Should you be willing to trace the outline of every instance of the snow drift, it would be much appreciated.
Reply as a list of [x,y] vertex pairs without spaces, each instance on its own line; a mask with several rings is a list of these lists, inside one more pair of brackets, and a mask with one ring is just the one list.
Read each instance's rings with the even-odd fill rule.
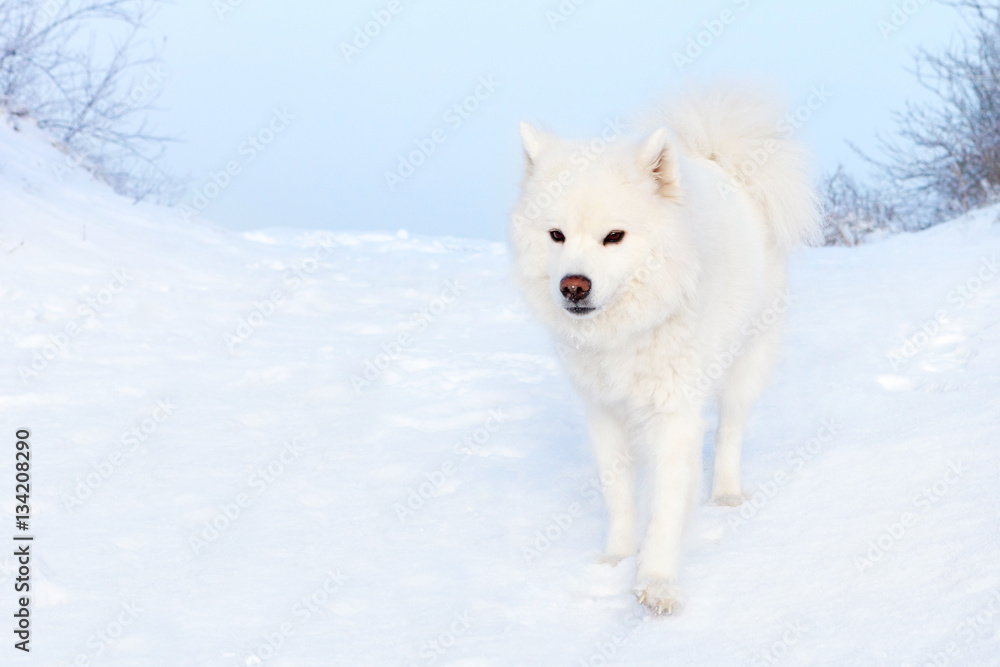
[[[580,409],[547,340],[510,284],[503,244],[409,235],[277,230],[238,234],[183,220],[173,211],[124,201],[71,164],[28,120],[0,123],[0,331],[5,351],[0,397],[6,439],[0,524],[13,534],[13,446],[15,429],[31,429],[33,446],[33,655],[5,648],[5,664],[213,665],[557,665],[996,664],[1000,646],[1000,302],[998,209],[986,209],[919,234],[892,237],[854,249],[812,248],[794,256],[793,299],[783,363],[754,415],[744,452],[744,486],[752,495],[741,508],[697,507],[682,572],[690,602],[678,617],[659,619],[642,614],[628,585],[634,564],[595,566],[606,526]],[[0,556],[0,585],[10,594],[16,574],[12,555]]]

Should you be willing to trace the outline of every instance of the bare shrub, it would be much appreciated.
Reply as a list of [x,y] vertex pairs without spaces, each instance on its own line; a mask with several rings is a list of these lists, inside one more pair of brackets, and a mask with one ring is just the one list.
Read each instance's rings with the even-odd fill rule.
[[1000,195],[1000,3],[975,0],[957,0],[945,3],[958,9],[966,20],[971,35],[948,50],[938,53],[923,49],[918,54],[913,72],[921,86],[931,93],[932,101],[925,103],[908,103],[903,110],[894,114],[896,128],[890,137],[879,136],[879,158],[854,149],[874,166],[893,191],[893,209],[906,230],[922,229],[997,200]]
[[837,171],[822,178],[819,188],[819,194],[823,219],[824,245],[838,245],[853,246],[863,241],[867,236],[878,231],[889,232],[900,231],[901,225],[893,201],[894,197],[885,191],[859,183],[845,171],[842,165],[838,165]]
[[33,117],[41,128],[52,134],[75,163],[80,163],[119,192],[137,201],[150,198],[170,204],[179,193],[179,184],[159,167],[159,160],[170,138],[156,133],[147,120],[160,92],[160,84],[166,75],[158,61],[159,50],[143,37],[144,29],[159,4],[156,0],[0,0],[0,102],[9,112]]

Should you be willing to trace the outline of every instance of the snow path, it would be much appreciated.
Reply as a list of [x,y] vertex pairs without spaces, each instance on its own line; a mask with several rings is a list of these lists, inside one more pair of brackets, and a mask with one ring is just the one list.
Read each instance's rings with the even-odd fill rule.
[[[272,231],[239,235],[119,200],[79,170],[57,179],[52,166],[62,159],[27,122],[0,125],[0,337],[6,348],[0,391],[5,437],[0,535],[13,531],[13,444],[15,428],[31,428],[33,450],[34,632],[31,658],[4,646],[2,664],[160,666],[327,665],[855,665],[1000,664],[1000,281],[992,264],[1000,254],[998,209],[986,210],[923,233],[891,238],[854,249],[809,249],[793,259],[793,306],[782,364],[754,416],[745,450],[744,483],[755,497],[741,508],[697,507],[681,574],[687,604],[675,618],[646,618],[630,592],[632,560],[613,568],[592,564],[601,547],[606,518],[596,493],[581,406],[557,363],[552,345],[509,283],[503,244],[394,235]],[[12,626],[13,557],[0,556],[3,615]],[[48,347],[53,356],[35,376],[20,377]]]

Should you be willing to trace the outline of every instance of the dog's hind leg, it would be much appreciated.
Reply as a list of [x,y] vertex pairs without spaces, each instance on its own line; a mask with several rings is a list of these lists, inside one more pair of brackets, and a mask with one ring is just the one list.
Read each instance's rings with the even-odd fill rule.
[[765,331],[745,349],[744,353],[736,360],[724,382],[720,395],[719,407],[720,419],[715,441],[715,453],[712,498],[713,502],[720,505],[736,506],[743,502],[741,479],[741,453],[745,431],[754,405],[761,394],[769,378],[780,343],[780,321]]
[[601,407],[588,406],[588,423],[592,447],[598,466],[601,484],[608,510],[610,522],[605,554],[602,560],[613,564],[636,553],[637,549],[636,525],[637,521],[635,474],[629,443],[627,428],[623,420],[613,413]]

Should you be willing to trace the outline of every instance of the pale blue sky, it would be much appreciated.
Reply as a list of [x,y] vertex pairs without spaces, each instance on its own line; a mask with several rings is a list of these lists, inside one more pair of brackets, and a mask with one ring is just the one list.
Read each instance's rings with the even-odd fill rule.
[[[396,231],[502,239],[522,166],[516,122],[524,118],[571,137],[598,133],[609,117],[626,116],[688,81],[750,77],[769,82],[799,105],[814,86],[824,86],[833,96],[803,126],[801,135],[814,149],[819,169],[832,169],[839,162],[861,166],[844,143],[845,137],[871,147],[875,131],[891,128],[890,111],[920,92],[906,70],[918,45],[946,46],[960,24],[952,10],[933,3],[850,0],[836,3],[783,0],[716,0],[706,3],[588,0],[553,29],[546,13],[559,11],[560,0],[524,0],[514,3],[475,3],[459,0],[397,0],[400,11],[362,51],[347,61],[340,46],[390,1],[347,2],[236,0],[179,0],[155,17],[154,32],[167,37],[164,56],[167,74],[157,118],[160,129],[178,134],[184,141],[171,148],[167,164],[178,173],[193,176],[186,203],[232,160],[240,170],[221,191],[208,187],[212,199],[201,216],[233,229],[285,227]],[[391,192],[384,175],[440,127],[434,154]],[[713,19],[728,22],[694,61],[679,69],[674,59]],[[500,84],[466,119],[447,112],[476,90],[482,76]],[[275,109],[285,109],[296,117],[266,145],[243,143],[269,125]],[[914,14],[897,13],[898,30],[884,37],[878,26],[904,5]],[[235,5],[221,17],[217,8]]]

